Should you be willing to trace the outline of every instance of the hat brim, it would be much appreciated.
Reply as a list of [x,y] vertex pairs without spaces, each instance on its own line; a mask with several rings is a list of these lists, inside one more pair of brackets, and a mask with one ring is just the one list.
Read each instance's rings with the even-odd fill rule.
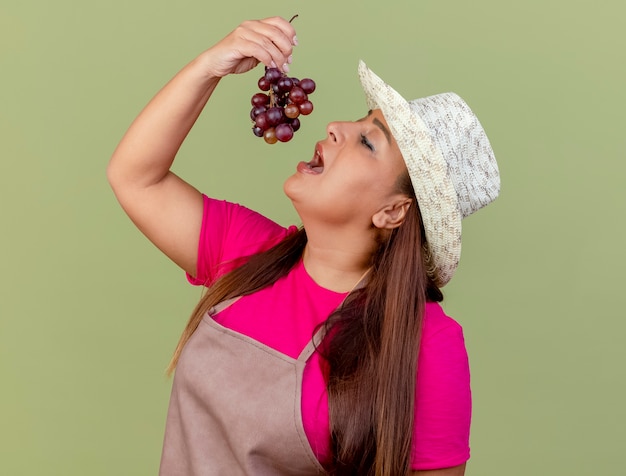
[[369,109],[380,109],[399,147],[408,170],[418,203],[428,244],[437,273],[437,285],[442,286],[447,284],[456,270],[460,259],[461,249],[461,222],[462,218],[455,189],[449,176],[447,163],[431,137],[431,132],[424,122],[403,97],[368,68],[364,62],[360,60],[358,70],[359,77]]

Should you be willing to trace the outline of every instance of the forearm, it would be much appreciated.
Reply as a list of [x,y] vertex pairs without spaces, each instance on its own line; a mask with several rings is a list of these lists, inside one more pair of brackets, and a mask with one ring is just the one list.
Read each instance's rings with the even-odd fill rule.
[[210,73],[205,65],[205,58],[211,52],[205,52],[186,66],[157,93],[134,121],[120,142],[111,159],[107,171],[109,180],[112,185],[119,184],[146,187],[160,182],[167,174],[181,145],[202,111],[218,83],[220,78]]

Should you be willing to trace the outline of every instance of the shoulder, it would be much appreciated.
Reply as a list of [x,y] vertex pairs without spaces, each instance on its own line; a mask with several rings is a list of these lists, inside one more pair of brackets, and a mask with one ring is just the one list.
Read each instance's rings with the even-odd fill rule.
[[197,266],[197,272],[195,277],[187,275],[191,283],[207,285],[211,283],[218,277],[241,265],[242,261],[253,255],[267,250],[298,230],[296,226],[284,227],[261,214],[240,204],[208,197],[203,194],[203,216],[198,245]]
[[280,225],[258,212],[238,203],[228,201],[214,198],[203,195],[203,203],[205,219],[216,220],[240,221],[249,224],[257,224],[278,229],[283,229]]
[[247,247],[260,248],[253,251],[259,252],[264,248],[270,247],[298,229],[294,226],[284,227],[258,212],[240,204],[211,198],[203,196],[204,203],[203,234],[223,233],[230,242],[234,241]]
[[440,304],[435,302],[428,302],[425,307],[422,331],[422,345],[427,345],[434,342],[449,339],[463,339],[463,328],[455,319],[446,314]]

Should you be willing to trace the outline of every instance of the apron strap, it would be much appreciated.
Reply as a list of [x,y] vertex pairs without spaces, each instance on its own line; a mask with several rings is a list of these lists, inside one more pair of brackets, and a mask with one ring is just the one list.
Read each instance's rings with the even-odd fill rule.
[[325,328],[322,324],[313,337],[305,347],[299,355],[297,360],[304,362],[308,360],[315,351],[317,346],[321,343],[324,337],[325,333]]
[[236,296],[238,297],[231,298],[221,302],[217,304],[210,309],[209,309],[207,313],[209,316],[213,316],[222,311],[239,300],[242,296]]

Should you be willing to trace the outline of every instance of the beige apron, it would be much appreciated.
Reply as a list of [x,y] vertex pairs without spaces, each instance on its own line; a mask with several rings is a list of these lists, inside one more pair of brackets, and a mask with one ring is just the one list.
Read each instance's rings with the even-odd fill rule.
[[277,476],[321,475],[326,473],[311,449],[303,427],[301,411],[301,392],[303,371],[307,360],[313,354],[315,338],[307,345],[298,358],[294,359],[248,337],[219,325],[210,317],[233,303],[235,299],[220,304],[206,315],[186,345],[178,364],[173,384],[159,476],[268,475]]

